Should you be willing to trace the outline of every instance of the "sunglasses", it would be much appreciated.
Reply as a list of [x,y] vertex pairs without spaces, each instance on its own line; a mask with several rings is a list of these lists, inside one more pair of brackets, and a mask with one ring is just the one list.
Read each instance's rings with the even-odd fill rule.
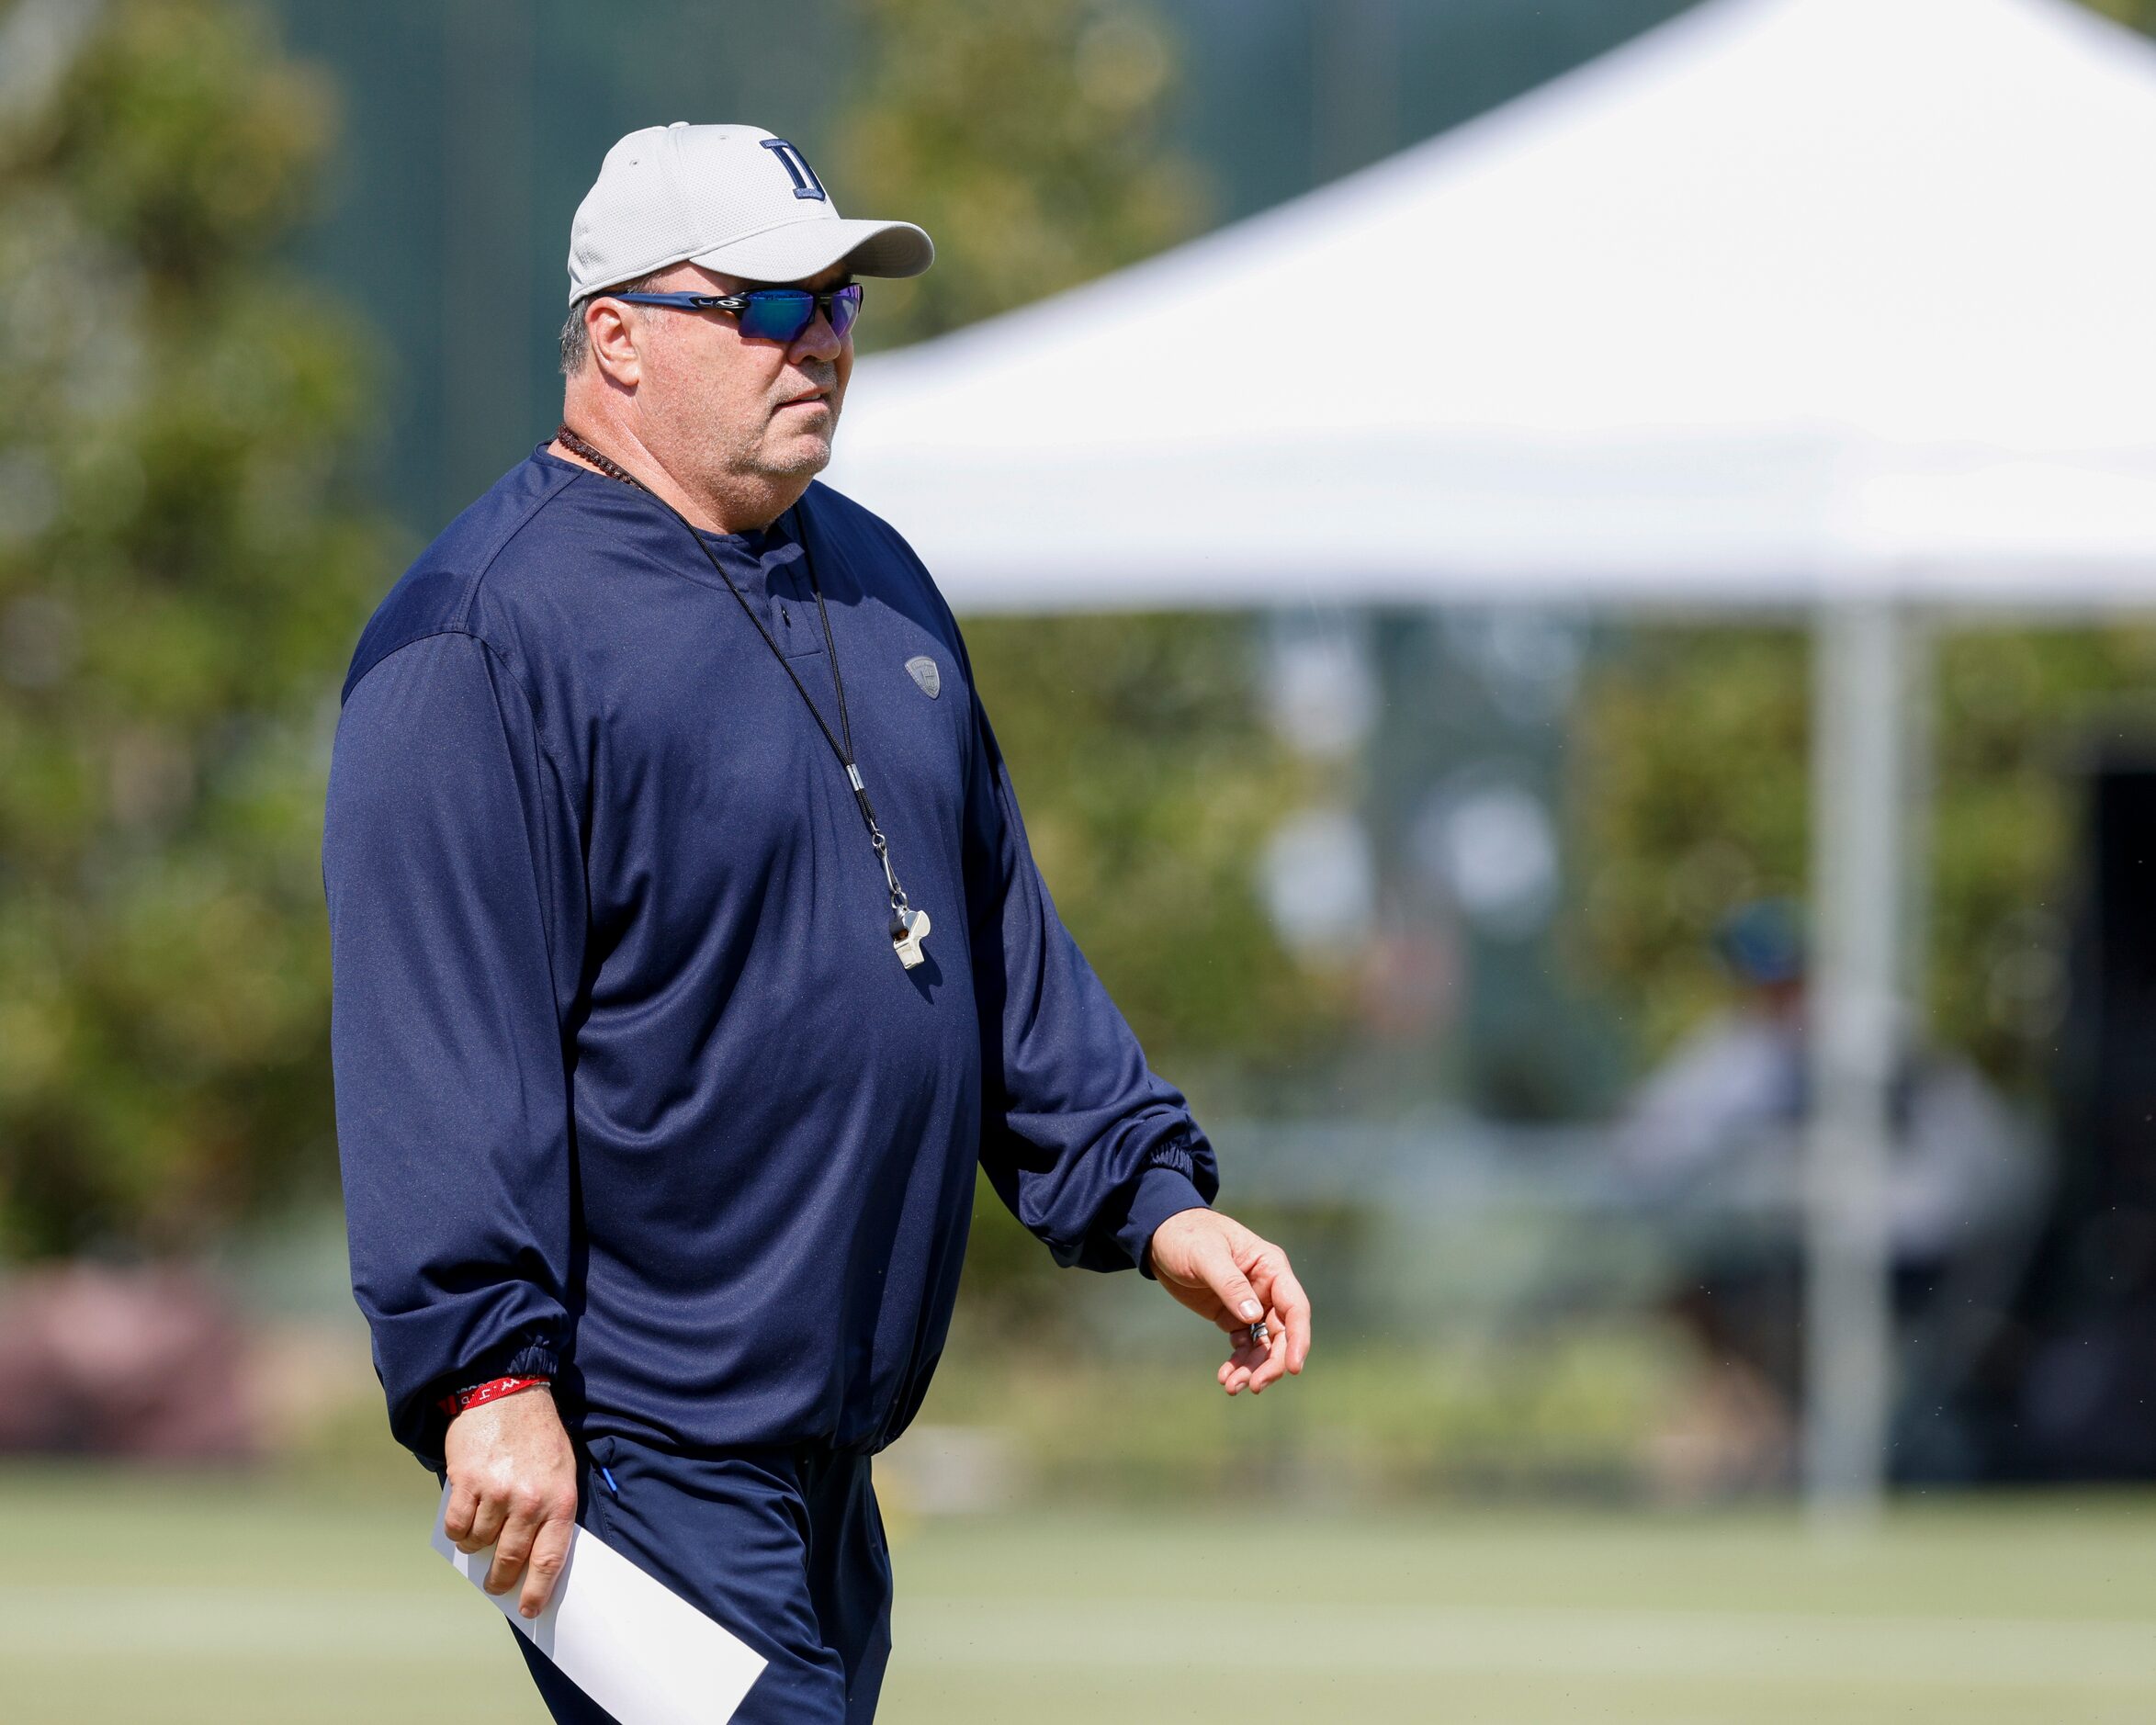
[[853,283],[820,293],[789,288],[756,289],[743,294],[716,295],[690,292],[629,292],[606,295],[625,302],[700,310],[718,310],[737,315],[740,333],[746,338],[791,344],[807,329],[820,308],[837,337],[843,340],[857,319],[863,298],[862,284]]

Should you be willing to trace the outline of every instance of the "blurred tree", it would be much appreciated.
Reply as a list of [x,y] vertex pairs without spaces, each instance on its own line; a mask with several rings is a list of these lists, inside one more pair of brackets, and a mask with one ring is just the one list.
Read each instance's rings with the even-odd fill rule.
[[1048,295],[1148,255],[1196,231],[1206,202],[1196,168],[1164,141],[1164,122],[1175,76],[1174,50],[1157,17],[1134,0],[1009,0],[988,8],[969,0],[852,0],[863,30],[864,85],[840,110],[850,116],[838,138],[847,208],[902,209],[930,231],[939,249],[935,267],[919,278],[875,284],[863,339],[886,344],[922,339]]
[[[966,637],[990,712],[1021,788],[1035,848],[1061,909],[1157,1059],[1168,1068],[1268,1062],[1327,1019],[1328,1008],[1281,956],[1257,902],[1253,861],[1274,811],[1293,802],[1301,772],[1270,738],[1254,707],[1248,626],[1234,617],[1089,616],[972,620]],[[875,283],[863,333],[877,341],[922,338],[1024,303],[1146,255],[1194,230],[1200,203],[1195,171],[1163,142],[1162,122],[1174,75],[1173,49],[1155,17],[1128,0],[1022,0],[988,9],[959,0],[855,0],[866,38],[859,62],[867,69],[839,145],[846,206],[904,210],[929,229],[939,247],[936,266],[912,283]]]
[[[1591,968],[1625,1008],[1645,1054],[1662,1053],[1723,995],[1708,938],[1723,914],[1752,896],[1803,893],[1808,871],[1808,639],[1798,630],[1705,627],[1636,630],[1600,666],[1576,716],[1575,813],[1590,873],[1581,885],[1576,931]],[[2024,1088],[2042,1077],[2060,1011],[2068,864],[2080,815],[2073,755],[2097,736],[2148,738],[2156,720],[2156,630],[2135,628],[1950,632],[1938,639],[1934,705],[1936,792],[1930,846],[1925,987],[1929,1027],[1941,1042],[1968,1051],[2000,1080]]]
[[[1205,1099],[1234,1096],[1238,1077],[1290,1062],[1339,1021],[1338,999],[1282,956],[1256,897],[1255,861],[1272,820],[1310,788],[1255,712],[1248,623],[1218,615],[972,619],[965,631],[982,689],[1020,792],[1037,856],[1061,913],[1162,1070]],[[858,0],[864,81],[847,103],[834,175],[846,208],[901,210],[929,229],[939,249],[935,267],[913,283],[874,283],[862,335],[878,343],[930,337],[1108,272],[1193,232],[1202,202],[1196,171],[1163,141],[1163,118],[1174,81],[1174,49],[1156,17],[1130,0],[1015,0],[988,8],[963,0]],[[1005,1222],[986,1189],[969,1272],[972,1311],[1030,1323],[1046,1300],[1045,1256]]]
[[2146,33],[2156,34],[2156,0],[2083,0],[2096,11]]
[[1661,1054],[1721,998],[1721,983],[1707,942],[1721,917],[1749,897],[1801,893],[1806,872],[1808,695],[1803,637],[1798,632],[1734,627],[1631,631],[1596,665],[1575,715],[1571,782],[1578,839],[1574,850],[1587,872],[1570,896],[1587,969],[1619,1002],[1644,1054]]
[[388,556],[371,524],[347,501],[341,457],[359,404],[356,330],[277,263],[327,142],[332,101],[322,82],[281,59],[256,15],[221,0],[23,0],[0,15],[0,1254],[31,1256],[107,1246],[184,1250],[296,1187],[334,1188],[326,1050],[327,966],[317,847],[326,733],[343,660]]

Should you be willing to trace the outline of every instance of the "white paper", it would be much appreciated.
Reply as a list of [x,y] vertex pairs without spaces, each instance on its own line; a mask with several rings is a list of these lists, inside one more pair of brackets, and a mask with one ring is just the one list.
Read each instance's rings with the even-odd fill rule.
[[493,1560],[493,1547],[468,1555],[458,1550],[443,1527],[450,1491],[445,1488],[435,1518],[433,1544],[505,1618],[621,1725],[726,1725],[765,1665],[765,1660],[740,1640],[580,1527],[572,1531],[567,1562],[546,1608],[533,1620],[518,1615],[523,1580],[501,1595],[487,1594],[482,1584]]

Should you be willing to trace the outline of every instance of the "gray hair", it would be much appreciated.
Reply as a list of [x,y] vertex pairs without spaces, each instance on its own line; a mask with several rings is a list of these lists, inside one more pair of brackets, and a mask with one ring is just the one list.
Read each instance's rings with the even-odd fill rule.
[[593,299],[614,293],[647,291],[673,266],[668,265],[631,280],[621,282],[586,295],[572,302],[559,334],[560,371],[565,378],[574,377],[583,369],[591,355],[585,315]]

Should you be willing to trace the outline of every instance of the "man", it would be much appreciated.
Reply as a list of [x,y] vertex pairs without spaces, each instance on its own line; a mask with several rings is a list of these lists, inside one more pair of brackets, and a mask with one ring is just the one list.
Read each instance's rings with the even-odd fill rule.
[[[956,625],[910,547],[886,524],[821,485],[851,370],[858,276],[917,274],[933,251],[910,223],[843,220],[797,149],[753,128],[677,124],[632,133],[611,150],[572,226],[564,426],[447,528],[389,593],[362,635],[344,691],[323,840],[334,971],[333,1054],[354,1277],[397,1436],[450,1484],[447,1530],[462,1550],[496,1550],[487,1586],[543,1608],[576,1519],[760,1650],[771,1662],[738,1718],[797,1725],[871,1719],[888,1648],[889,1573],[867,1460],[911,1419],[942,1349],[980,1163],[1018,1217],[1066,1264],[1142,1270],[1231,1338],[1218,1381],[1256,1394],[1305,1361],[1309,1308],[1282,1252],[1213,1210],[1214,1156],[1176,1089],[1154,1075],[1043,889]],[[518,1641],[556,1719],[604,1719],[522,1636]]]

